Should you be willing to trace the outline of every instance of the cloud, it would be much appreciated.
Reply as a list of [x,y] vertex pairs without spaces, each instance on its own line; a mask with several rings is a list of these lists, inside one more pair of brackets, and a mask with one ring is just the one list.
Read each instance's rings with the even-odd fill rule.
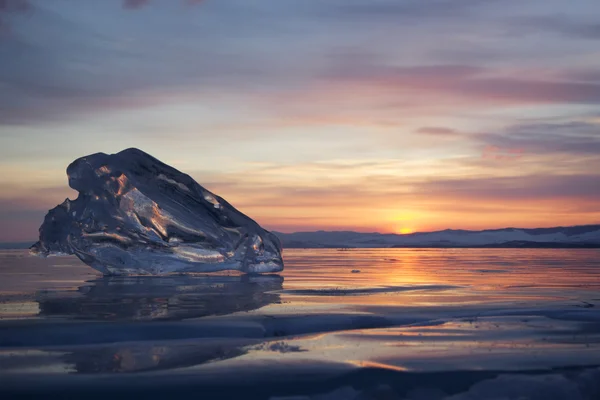
[[27,0],[0,0],[0,12],[22,12],[27,11],[31,9],[31,3]]
[[[336,213],[340,211],[347,214],[348,208],[372,208],[396,206],[413,208],[424,207],[431,211],[443,209],[451,213],[456,207],[456,202],[464,202],[466,207],[478,208],[482,205],[510,202],[515,205],[537,202],[541,211],[552,212],[551,207],[541,205],[545,202],[574,206],[586,202],[593,204],[596,212],[600,212],[600,184],[600,173],[589,171],[585,173],[554,173],[526,172],[511,176],[438,176],[431,174],[408,176],[395,173],[390,170],[377,173],[375,168],[364,168],[342,175],[335,165],[331,171],[324,165],[317,169],[310,165],[298,165],[287,168],[303,176],[308,175],[304,181],[298,181],[285,170],[280,174],[265,169],[249,170],[243,175],[256,177],[246,181],[232,175],[218,174],[198,179],[209,189],[223,195],[235,205],[243,208],[267,210],[276,209],[313,208],[312,212]],[[293,215],[288,211],[281,215]]]
[[124,0],[123,3],[123,8],[130,9],[138,9],[143,7],[149,4],[151,0]]
[[5,35],[10,34],[10,25],[4,21],[3,16],[9,13],[21,13],[30,11],[32,8],[31,3],[27,0],[0,0],[0,40]]
[[334,68],[325,77],[329,79],[348,80],[353,80],[370,82],[393,83],[421,86],[425,87],[430,84],[432,88],[444,85],[448,85],[457,80],[462,80],[474,78],[486,72],[485,68],[478,66],[454,64],[399,66],[388,65],[387,63],[367,61],[365,58],[359,59],[357,57],[354,64],[347,64],[343,58],[341,64],[334,64]]
[[436,136],[457,136],[461,135],[461,133],[453,129],[445,127],[422,127],[417,130],[417,133]]
[[[498,0],[430,0],[426,2],[420,1],[404,1],[382,0],[376,0],[374,1],[359,3],[348,2],[337,9],[336,12],[346,16],[354,16],[358,18],[383,18],[397,20],[400,18],[416,22],[416,19],[455,19],[464,15],[480,7],[493,3],[498,3]],[[504,4],[509,2],[505,0]]]
[[544,31],[559,34],[568,37],[578,39],[587,39],[591,40],[600,39],[600,21],[592,22],[583,20],[575,20],[571,18],[559,15],[551,16],[538,16],[517,18],[512,22],[512,26],[516,29],[522,32],[533,32]]
[[[151,3],[151,0],[123,0],[123,8],[132,10],[139,9],[143,8]],[[183,3],[187,5],[197,5],[205,1],[206,0],[182,0]]]
[[[324,115],[342,121],[346,116],[363,113],[358,119],[395,121],[400,113],[418,116],[471,108],[475,110],[499,106],[559,104],[598,104],[600,100],[600,82],[585,82],[569,77],[562,79],[541,79],[533,67],[529,76],[497,66],[452,64],[426,56],[439,47],[428,33],[419,36],[424,45],[408,46],[408,38],[388,23],[379,31],[389,33],[382,37],[375,31],[349,29],[346,13],[359,15],[364,26],[378,25],[378,15],[393,12],[397,15],[444,14],[450,9],[490,11],[485,7],[499,1],[437,0],[433,4],[410,1],[386,1],[335,3],[327,2],[285,2],[280,5],[260,5],[243,8],[224,2],[207,2],[206,13],[200,12],[191,20],[182,10],[166,12],[158,16],[149,14],[147,18],[160,18],[159,28],[151,28],[130,17],[112,18],[116,30],[107,32],[100,26],[111,14],[99,15],[98,22],[79,24],[61,18],[60,10],[38,14],[32,24],[41,29],[34,34],[22,34],[0,50],[0,57],[8,61],[0,66],[0,124],[26,124],[83,117],[88,114],[122,111],[186,102],[203,105],[212,98],[229,96],[235,101],[250,103],[283,119],[298,115],[317,121]],[[155,3],[149,0],[126,0],[121,3],[125,8],[138,9]],[[377,42],[376,49],[356,45],[358,39],[363,43]],[[339,54],[346,50],[358,54],[352,60]],[[234,29],[222,30],[223,21],[227,21]],[[345,9],[335,20],[329,14]],[[289,56],[293,52],[301,56],[301,62]],[[424,54],[413,59],[415,48]]]
[[[354,119],[390,121],[398,127],[414,125],[415,121],[420,124],[427,118],[454,117],[461,115],[510,110],[531,106],[542,107],[560,105],[579,106],[600,104],[600,82],[585,81],[569,73],[528,70],[453,64],[397,66],[381,60],[366,57],[353,57],[354,62],[348,63],[344,57],[336,58],[323,73],[304,86],[273,93],[260,99],[266,109],[272,110],[276,114],[287,118],[300,117],[313,120],[323,116],[340,120],[350,117]],[[416,132],[424,135],[447,134],[451,132],[433,129]],[[455,136],[460,136],[460,132],[454,132]]]
[[592,69],[576,71],[569,73],[571,79],[586,82],[600,82],[600,68]]
[[347,84],[354,83],[359,85],[378,86],[386,89],[386,94],[399,96],[403,94],[422,95],[430,94],[450,96],[458,99],[462,98],[489,104],[528,104],[565,103],[596,104],[600,103],[600,83],[581,82],[569,80],[549,80],[506,75],[506,71],[467,65],[428,65],[404,67],[365,64],[351,67],[343,66],[331,72],[326,78]]
[[[481,112],[514,111],[524,107],[541,107],[567,105],[571,107],[600,104],[600,82],[585,82],[568,74],[528,71],[467,65],[430,65],[396,66],[366,58],[352,63],[341,63],[333,62],[327,70],[303,87],[291,88],[286,91],[275,92],[258,99],[257,103],[280,117],[313,120],[326,116],[340,120],[351,118],[356,120],[389,121],[395,124],[397,136],[401,138],[402,126],[409,127],[412,132],[427,119],[453,118],[468,115],[476,115]],[[451,133],[434,129],[418,132],[423,137]],[[453,132],[457,138],[461,132]]]
[[[259,173],[249,170],[244,176],[257,178],[246,180],[220,175],[204,181],[206,187],[224,197],[233,205],[271,229],[285,231],[332,229],[390,232],[397,228],[399,219],[421,230],[453,228],[478,229],[516,225],[527,227],[582,224],[600,221],[600,187],[594,184],[600,179],[600,175],[588,174],[553,175],[536,174],[508,177],[437,177],[431,176],[405,177],[401,175],[353,174],[352,180],[332,178],[338,172],[323,170],[310,182],[294,182],[294,175],[289,176],[287,182],[275,179],[268,173]],[[296,174],[303,174],[303,166],[296,168]]]
[[[51,26],[45,34],[13,36],[10,41],[0,44],[0,57],[3,61],[0,65],[0,124],[24,124],[81,117],[90,113],[146,108],[161,104],[168,104],[200,97],[212,91],[224,92],[235,87],[239,90],[252,84],[248,78],[265,81],[268,69],[261,70],[255,61],[246,58],[244,54],[231,54],[221,52],[215,38],[201,42],[175,44],[158,34],[148,34],[152,39],[136,36],[130,40],[138,45],[127,46],[128,40],[117,38],[108,33],[99,33],[85,26],[74,25],[57,14],[38,13],[39,27]],[[165,46],[160,57],[156,57],[155,42]]]
[[600,154],[600,125],[583,122],[566,122],[564,123],[552,123],[520,124],[511,126],[499,132],[491,133],[474,134],[471,138],[483,142],[489,146],[494,146],[504,149],[522,149],[521,153],[553,155],[568,154],[575,156],[595,155]]
[[433,195],[448,196],[456,199],[471,200],[480,199],[493,200],[555,200],[564,199],[600,201],[600,185],[596,184],[600,181],[600,174],[592,174],[562,175],[530,175],[510,177],[496,177],[431,180],[419,185],[421,192],[428,192]]
[[516,78],[492,78],[490,79],[471,79],[460,82],[455,89],[459,91],[464,90],[466,95],[471,97],[490,101],[522,103],[565,103],[596,104],[600,103],[600,84],[593,84],[587,83],[535,80],[528,80]]
[[502,161],[512,161],[520,159],[523,157],[524,150],[521,148],[502,148],[498,146],[488,145],[483,148],[482,154],[482,158],[495,160]]

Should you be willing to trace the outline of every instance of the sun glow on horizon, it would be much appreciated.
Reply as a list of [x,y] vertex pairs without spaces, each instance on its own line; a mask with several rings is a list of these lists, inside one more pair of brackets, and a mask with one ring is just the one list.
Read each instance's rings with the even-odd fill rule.
[[396,233],[401,234],[409,234],[414,233],[414,229],[407,227],[398,227],[400,228],[396,229]]

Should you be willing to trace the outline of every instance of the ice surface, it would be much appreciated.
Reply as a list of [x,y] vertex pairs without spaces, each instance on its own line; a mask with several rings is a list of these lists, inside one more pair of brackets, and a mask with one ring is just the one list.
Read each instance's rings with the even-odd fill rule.
[[91,277],[92,271],[72,256],[47,258],[30,257],[23,251],[0,251],[0,398],[152,398],[189,399],[191,393],[202,393],[202,399],[308,399],[313,400],[336,399],[475,400],[484,399],[600,399],[600,252],[596,249],[356,249],[340,252],[335,249],[286,249],[286,267],[281,276],[183,275],[179,276]]
[[76,159],[67,169],[70,187],[80,192],[76,200],[68,200],[48,212],[40,229],[40,240],[32,248],[32,252],[44,256],[55,254],[74,254],[91,267],[107,275],[148,274],[159,274],[175,272],[208,272],[224,270],[237,270],[250,273],[281,272],[283,264],[279,239],[221,198],[202,187],[191,178],[138,149],[128,149],[112,155],[99,153]]

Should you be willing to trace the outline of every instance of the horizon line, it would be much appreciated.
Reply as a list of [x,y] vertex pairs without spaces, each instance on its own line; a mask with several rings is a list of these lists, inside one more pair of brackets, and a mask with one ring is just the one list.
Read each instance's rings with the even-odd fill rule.
[[[528,228],[518,227],[489,228],[478,230],[463,229],[447,228],[439,230],[429,231],[417,231],[403,234],[392,232],[381,232],[373,231],[365,232],[353,230],[328,230],[320,229],[303,231],[287,232],[283,232],[275,230],[269,230],[271,232],[289,235],[291,234],[306,233],[316,233],[320,232],[327,233],[348,233],[371,234],[387,235],[404,236],[408,236],[416,234],[434,233],[439,232],[452,231],[475,232],[496,231],[512,229],[517,230],[548,229],[568,228],[585,227],[597,226],[600,227],[600,222],[580,225],[557,226]],[[33,239],[29,240],[5,241],[0,241],[0,244],[21,244],[30,243],[34,244],[40,239]]]

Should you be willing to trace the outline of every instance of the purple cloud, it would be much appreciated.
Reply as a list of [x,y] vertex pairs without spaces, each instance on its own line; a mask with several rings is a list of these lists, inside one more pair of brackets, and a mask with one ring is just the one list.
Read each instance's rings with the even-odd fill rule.
[[[146,6],[150,3],[150,0],[124,0],[123,3],[123,8],[132,10],[139,9],[140,9]],[[205,0],[182,0],[185,4],[190,5],[196,5],[201,3]]]
[[28,0],[0,0],[0,12],[20,12],[27,11],[31,9],[31,5]]
[[514,125],[502,131],[491,133],[473,134],[472,138],[480,141],[489,146],[499,149],[496,153],[506,152],[510,150],[519,149],[521,153],[525,152],[529,154],[557,154],[586,155],[600,154],[600,125],[581,122],[570,122],[568,123],[546,123]]
[[0,0],[0,37],[5,34],[10,33],[10,28],[8,24],[3,20],[3,14],[7,13],[20,12],[24,12],[31,11],[32,7],[28,0]]
[[143,7],[149,4],[150,0],[124,0],[123,4],[123,8],[128,9],[138,9]]
[[600,22],[577,21],[561,15],[554,15],[552,16],[546,16],[519,18],[512,23],[514,28],[523,32],[529,32],[544,31],[557,33],[561,35],[578,39],[588,39],[592,40],[600,38]]
[[530,175],[513,177],[446,179],[432,180],[418,185],[418,191],[430,194],[455,198],[470,199],[503,200],[527,200],[562,199],[567,198],[578,200],[600,201],[600,185],[597,184],[600,178],[599,174],[548,175]]
[[478,104],[546,104],[572,103],[581,104],[600,104],[600,83],[578,81],[576,77],[568,76],[560,80],[538,79],[516,75],[507,77],[504,71],[467,65],[429,65],[405,67],[387,66],[367,63],[360,65],[340,65],[323,78],[341,83],[353,83],[370,86],[381,86],[398,95],[416,93],[420,95],[442,95],[469,100]]

